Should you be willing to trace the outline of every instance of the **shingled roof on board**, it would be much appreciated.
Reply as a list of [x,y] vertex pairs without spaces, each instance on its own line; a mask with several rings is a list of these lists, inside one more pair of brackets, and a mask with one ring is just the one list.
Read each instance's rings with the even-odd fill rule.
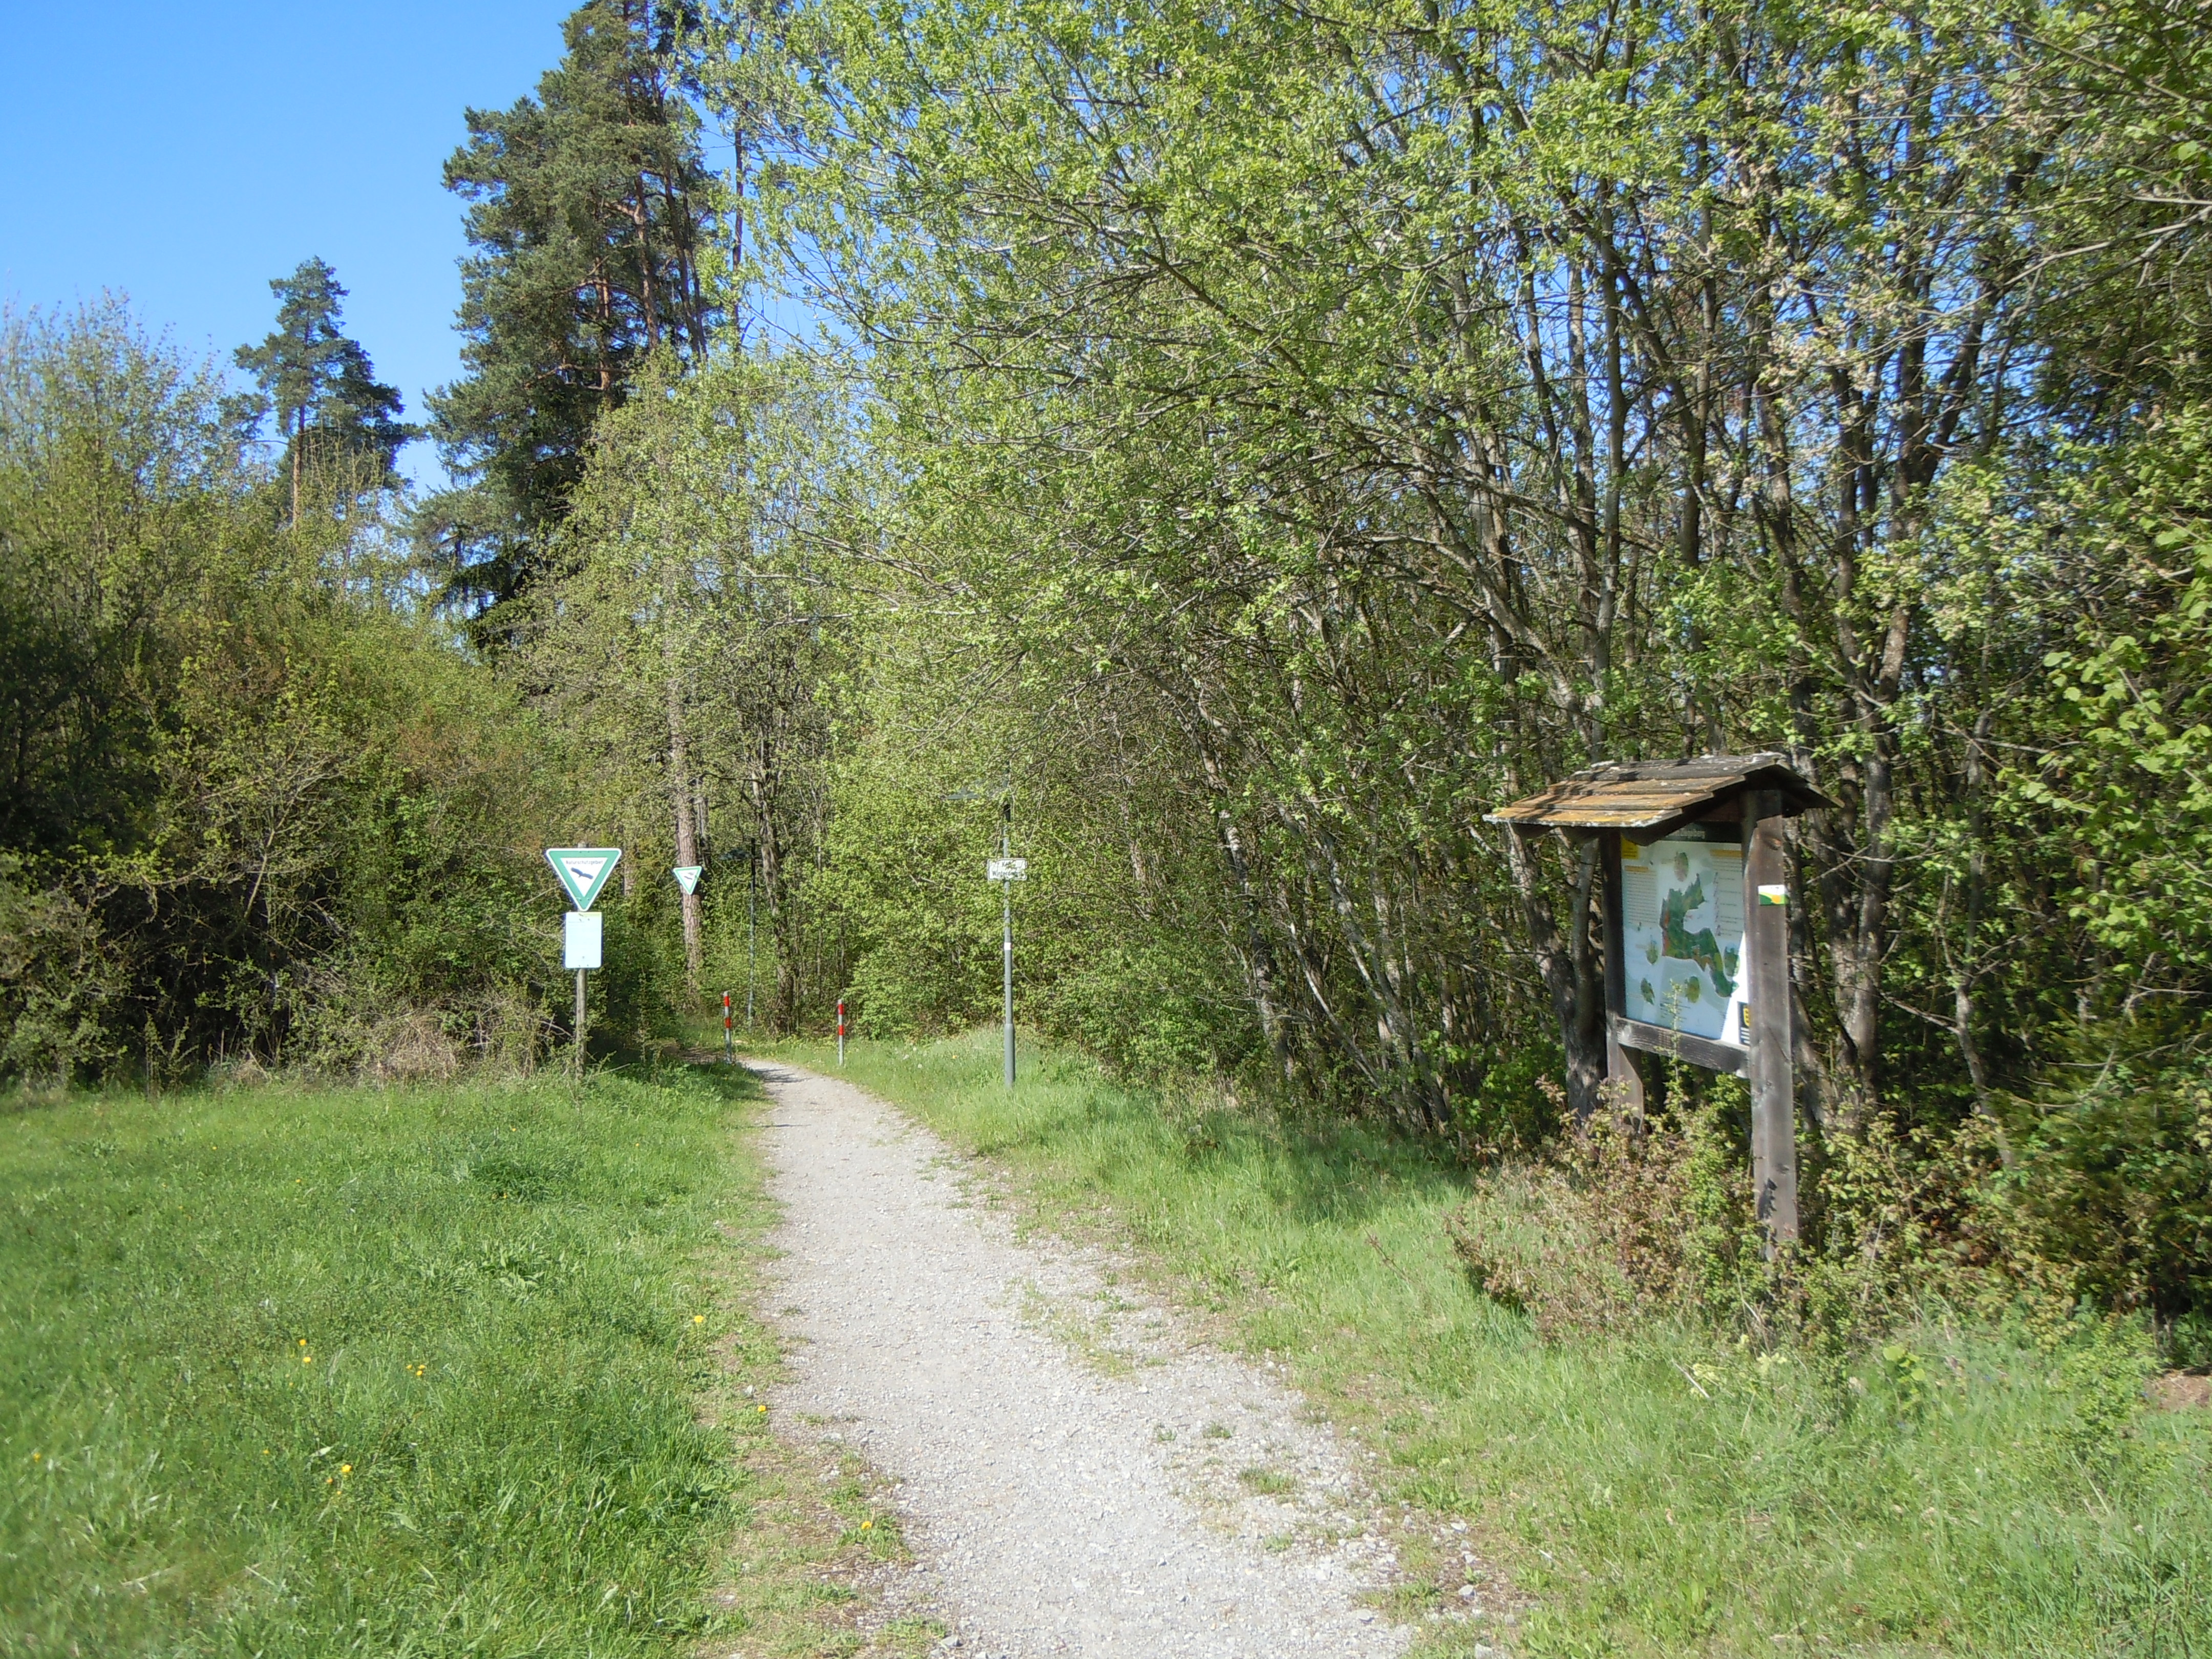
[[1794,771],[1778,752],[1741,756],[1706,756],[1686,760],[1606,763],[1584,769],[1531,796],[1486,815],[1486,822],[1583,830],[1647,830],[1679,823],[1750,791],[1773,791],[1782,795],[1784,817],[1836,805]]

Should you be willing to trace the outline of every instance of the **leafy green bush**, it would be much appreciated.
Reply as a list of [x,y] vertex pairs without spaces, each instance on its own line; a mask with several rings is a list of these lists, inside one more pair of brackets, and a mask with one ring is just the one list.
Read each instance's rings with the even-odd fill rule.
[[67,884],[42,884],[33,879],[21,856],[0,850],[0,1075],[47,1079],[61,1084],[112,1054],[116,1039],[107,1020],[119,987],[94,907]]
[[1218,993],[1216,952],[1193,948],[1193,941],[1155,938],[1109,947],[1065,969],[1048,992],[1045,1024],[1057,1034],[1069,1036],[1123,1073],[1158,1080],[1204,1074],[1224,1067],[1245,1039],[1250,1023],[1245,1010]]
[[247,447],[212,371],[191,368],[110,304],[70,317],[9,323],[0,337],[0,748],[10,757],[0,821],[0,1078],[65,1079],[134,1068],[164,1079],[228,1058],[380,1077],[443,1074],[471,1059],[526,1063],[541,1042],[558,911],[536,852],[559,790],[520,702],[401,583],[362,580],[391,529],[369,506],[301,511]]
[[2004,1194],[2036,1250],[2052,1261],[2067,1264],[2076,1291],[2108,1306],[2146,1312],[2165,1325],[2212,1319],[2212,1069],[2172,1024],[2146,1022],[2100,1033],[2109,1045],[2079,1087],[2045,1097],[2017,1136],[2018,1163]]

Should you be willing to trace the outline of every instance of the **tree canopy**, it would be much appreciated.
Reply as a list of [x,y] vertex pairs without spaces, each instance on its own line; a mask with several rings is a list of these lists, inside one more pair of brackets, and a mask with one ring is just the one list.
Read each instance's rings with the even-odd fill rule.
[[395,483],[398,452],[416,433],[399,419],[404,405],[398,390],[378,382],[368,352],[342,331],[342,303],[346,293],[330,264],[310,258],[289,277],[271,280],[270,289],[279,302],[276,328],[259,345],[238,349],[234,362],[252,375],[261,392],[255,415],[273,413],[285,444],[282,468],[289,482],[290,514],[297,520],[304,476],[329,473],[331,487],[355,495]]
[[459,486],[424,503],[422,532],[443,561],[450,593],[495,611],[528,590],[582,471],[594,422],[621,405],[644,358],[661,348],[695,358],[704,351],[719,317],[702,280],[701,234],[714,200],[699,150],[697,112],[683,94],[675,48],[689,20],[685,9],[643,0],[592,0],[562,24],[567,52],[532,94],[504,110],[468,112],[469,140],[446,164],[446,185],[469,202],[461,312],[464,376],[431,398],[431,430]]

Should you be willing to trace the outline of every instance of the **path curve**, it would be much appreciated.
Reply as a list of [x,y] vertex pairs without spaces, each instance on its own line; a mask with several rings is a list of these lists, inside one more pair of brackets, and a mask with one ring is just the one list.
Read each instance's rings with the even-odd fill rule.
[[931,1610],[953,1631],[947,1649],[989,1659],[1381,1659],[1401,1652],[1409,1634],[1355,1599],[1388,1582],[1391,1553],[1366,1524],[1350,1450],[1264,1370],[1189,1342],[1160,1310],[1127,1303],[1085,1252],[1015,1238],[1001,1213],[977,1205],[936,1137],[859,1088],[785,1065],[753,1062],[775,1104],[765,1133],[773,1192],[783,1208],[773,1271],[775,1322],[793,1340],[792,1374],[779,1406],[826,1421],[890,1481],[915,1565],[897,1599]]

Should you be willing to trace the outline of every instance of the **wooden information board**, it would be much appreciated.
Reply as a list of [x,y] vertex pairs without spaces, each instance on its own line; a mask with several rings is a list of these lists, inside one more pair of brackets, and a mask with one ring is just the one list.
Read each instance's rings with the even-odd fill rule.
[[1488,817],[1516,830],[1538,827],[1599,839],[1604,878],[1603,937],[1608,1092],[1638,1118],[1644,1109],[1644,1083],[1634,1056],[1639,1052],[1747,1077],[1753,1103],[1752,1164],[1756,1209],[1777,1249],[1797,1237],[1793,1002],[1790,976],[1790,894],[1785,830],[1787,818],[1832,805],[1775,753],[1668,762],[1613,763],[1589,769]]

